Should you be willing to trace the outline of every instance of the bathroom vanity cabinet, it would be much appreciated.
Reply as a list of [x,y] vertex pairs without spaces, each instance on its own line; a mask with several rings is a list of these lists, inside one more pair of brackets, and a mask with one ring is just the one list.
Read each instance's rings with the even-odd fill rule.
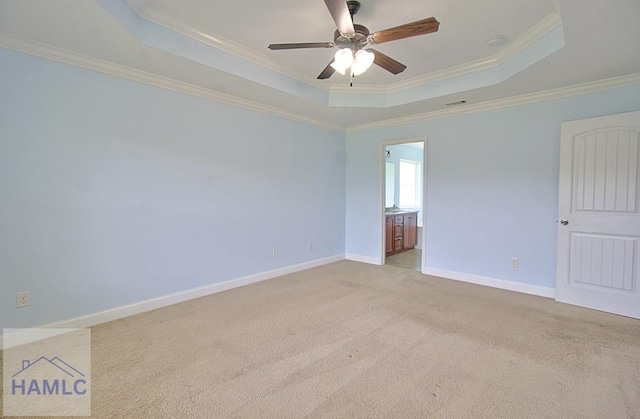
[[387,256],[414,248],[417,243],[417,212],[394,212],[386,214],[386,254]]

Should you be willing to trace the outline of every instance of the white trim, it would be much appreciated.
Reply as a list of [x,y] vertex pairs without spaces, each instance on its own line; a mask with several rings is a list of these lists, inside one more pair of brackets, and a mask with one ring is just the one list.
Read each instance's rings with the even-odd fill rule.
[[358,125],[347,128],[347,133],[354,133],[420,122],[427,120],[442,118],[466,114],[489,110],[493,110],[536,102],[583,94],[624,87],[640,84],[640,73],[564,87],[537,92],[463,106],[390,119],[367,124]]
[[367,256],[352,254],[347,254],[346,253],[345,258],[347,260],[364,263],[376,265],[382,265],[381,260],[378,258]]
[[[4,343],[5,336],[10,339],[12,347],[68,332],[64,329],[85,328],[135,315],[157,309],[239,287],[263,281],[277,277],[317,267],[344,260],[344,255],[340,254],[328,257],[242,277],[223,282],[215,283],[170,294],[130,304],[85,315],[46,324],[35,328],[30,333],[30,329],[20,329],[15,333],[8,333],[0,336],[0,349]],[[37,329],[46,329],[45,331]]]
[[551,288],[499,279],[471,274],[451,271],[425,266],[422,273],[428,275],[464,282],[512,291],[533,295],[549,298],[555,298],[555,289]]
[[424,270],[427,265],[426,241],[427,242],[426,234],[428,230],[427,226],[428,222],[427,211],[427,205],[428,191],[427,187],[428,183],[428,137],[425,137],[423,142],[422,183],[422,224],[420,238],[421,262],[421,271]]
[[330,124],[301,115],[292,113],[278,108],[239,98],[234,96],[148,72],[86,55],[73,51],[23,38],[4,32],[0,32],[0,46],[9,49],[83,68],[101,73],[134,81],[177,92],[182,93],[249,110],[272,115],[342,133],[346,132],[345,128]]

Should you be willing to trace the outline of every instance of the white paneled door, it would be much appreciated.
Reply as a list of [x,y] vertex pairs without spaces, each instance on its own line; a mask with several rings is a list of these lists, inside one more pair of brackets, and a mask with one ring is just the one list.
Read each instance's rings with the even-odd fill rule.
[[560,164],[558,239],[558,254],[556,300],[563,302],[636,318],[640,318],[640,270],[638,264],[640,260],[640,111],[616,115],[564,123],[562,129]]

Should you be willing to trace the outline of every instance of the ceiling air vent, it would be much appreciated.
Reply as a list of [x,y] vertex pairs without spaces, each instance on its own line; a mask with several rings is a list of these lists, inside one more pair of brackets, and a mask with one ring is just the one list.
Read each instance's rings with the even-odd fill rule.
[[444,104],[448,107],[457,106],[466,104],[468,102],[465,100],[458,100],[460,101],[455,101]]

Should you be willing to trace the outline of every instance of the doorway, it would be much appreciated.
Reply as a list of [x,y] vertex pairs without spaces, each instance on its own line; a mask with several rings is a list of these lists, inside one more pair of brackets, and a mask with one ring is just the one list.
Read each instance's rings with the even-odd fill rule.
[[427,149],[426,151],[426,138],[412,138],[382,142],[380,150],[380,174],[381,216],[382,240],[380,244],[382,264],[399,268],[414,270],[422,272],[425,266],[426,208],[426,173],[425,166]]

